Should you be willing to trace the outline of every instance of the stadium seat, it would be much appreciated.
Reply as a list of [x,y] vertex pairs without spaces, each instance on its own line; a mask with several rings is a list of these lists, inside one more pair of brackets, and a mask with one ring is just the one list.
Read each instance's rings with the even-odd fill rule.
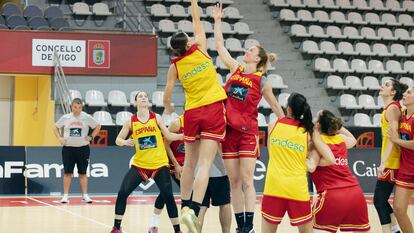
[[18,16],[22,16],[22,14],[21,10],[15,3],[11,2],[8,2],[4,4],[2,8],[2,14],[6,19],[11,16],[17,15]]
[[342,32],[340,28],[336,26],[331,25],[329,26],[328,26],[326,30],[326,34],[330,37],[336,39],[346,39],[346,36],[342,34]]
[[18,15],[12,15],[8,17],[6,21],[7,21],[7,26],[12,29],[18,29],[22,30],[25,26],[26,27],[28,31],[30,28],[28,26],[26,21],[22,16]]
[[385,25],[385,22],[381,21],[381,20],[378,14],[371,12],[369,12],[365,14],[365,21],[370,25],[376,25],[374,26],[381,25]]
[[350,22],[350,21],[346,19],[345,14],[340,11],[332,11],[330,14],[330,18],[334,20],[334,23],[339,24],[349,24]]
[[99,3],[95,3],[92,7],[92,13],[97,16],[111,16],[112,14],[109,9],[108,5],[107,4],[102,2],[97,2]]
[[238,9],[234,7],[228,7],[224,9],[224,18],[233,19],[238,20],[243,19],[243,16],[241,16]]
[[413,87],[414,83],[413,79],[408,77],[401,77],[399,81],[402,83],[403,83],[410,87]]
[[172,21],[168,19],[164,19],[159,21],[159,30],[164,33],[173,33],[177,31],[177,29],[176,29],[174,24],[173,21]]
[[207,34],[213,34],[214,32],[213,26],[210,22],[206,21],[201,21],[203,25],[204,29]]
[[229,38],[225,40],[225,47],[231,52],[243,52],[244,50],[241,45],[241,41],[235,38]]
[[287,107],[287,101],[290,95],[290,93],[280,93],[278,97],[278,101],[281,106],[285,108]]
[[386,24],[384,25],[391,26],[401,26],[401,23],[399,23],[394,15],[389,13],[384,13],[383,15],[382,13],[381,20]]
[[170,13],[172,17],[181,18],[185,18],[189,16],[188,12],[187,14],[185,10],[185,9],[182,5],[176,4],[170,6]]
[[246,39],[244,42],[244,48],[247,49],[251,48],[251,47],[260,45],[260,42],[255,39]]
[[315,71],[324,72],[335,72],[335,69],[332,68],[330,62],[325,58],[316,58],[314,62],[314,69]]
[[309,34],[313,37],[318,38],[329,38],[329,36],[325,34],[324,30],[321,26],[317,25],[310,25],[308,29],[309,30]]
[[332,0],[320,0],[320,4],[324,7],[322,8],[331,9],[339,9],[339,6],[335,5],[334,1]]
[[258,126],[261,127],[266,127],[267,125],[266,119],[265,117],[262,113],[258,113],[258,118],[257,116],[258,122]]
[[320,44],[320,48],[323,53],[330,55],[338,55],[342,53],[338,51],[337,51],[334,43],[329,41],[322,41]]
[[359,10],[371,10],[373,9],[369,6],[368,5],[366,1],[364,0],[354,0],[353,3],[354,6]]
[[361,36],[366,39],[373,40],[381,40],[381,37],[376,35],[376,34],[375,30],[369,27],[362,27],[360,31]]
[[368,63],[368,69],[375,74],[388,74],[388,71],[385,70],[382,62],[377,60],[370,60]]
[[343,35],[347,37],[349,39],[354,39],[359,40],[364,38],[359,32],[357,28],[351,26],[348,26],[344,27],[343,31]]
[[361,81],[358,77],[354,76],[350,75],[352,76],[347,76],[345,79],[345,86],[351,90],[359,91],[368,89],[362,85]]
[[318,44],[316,42],[308,40],[304,41],[303,42],[301,48],[302,52],[308,54],[316,55],[317,54],[323,54],[323,52],[318,48]]
[[43,17],[43,13],[41,9],[37,6],[35,5],[32,5],[25,7],[23,12],[23,16],[28,19],[28,18],[37,17]]
[[317,21],[318,20],[313,17],[311,12],[307,10],[301,9],[302,10],[298,10],[297,15],[298,20],[302,22],[312,23],[317,22]]
[[372,125],[370,117],[367,114],[363,113],[356,113],[354,116],[354,126],[359,127],[371,127],[374,125]]
[[358,12],[348,12],[347,17],[349,21],[353,24],[358,25],[367,25],[368,23],[363,19],[362,15]]
[[353,45],[350,43],[345,41],[341,41],[340,43],[339,41],[338,47],[338,51],[342,53],[340,54],[349,55],[358,55],[359,53],[355,51]]
[[365,76],[363,79],[363,86],[367,88],[369,90],[380,90],[381,87],[380,86],[377,78],[372,76]]
[[355,72],[360,73],[371,73],[370,69],[369,71],[366,64],[364,60],[358,59],[353,59],[351,62],[351,70],[352,68]]
[[50,27],[53,29],[59,31],[66,30],[70,30],[70,27],[68,22],[63,18],[54,18],[50,20],[49,19]]
[[363,94],[359,96],[358,99],[359,106],[360,106],[364,109],[370,109],[368,110],[376,109],[380,109],[380,107],[376,105],[374,98],[371,95]]
[[311,37],[311,34],[307,33],[306,29],[303,25],[297,24],[295,24],[290,27],[290,34],[291,36],[304,38]]
[[322,10],[318,10],[314,12],[314,18],[320,23],[327,23],[331,24],[335,21],[331,19],[330,18],[327,12]]
[[406,52],[405,46],[401,44],[392,44],[390,47],[390,53],[395,56],[402,57],[411,57],[411,55],[410,54]]
[[378,30],[377,28],[378,36],[383,40],[397,40],[397,38],[395,38],[392,31],[388,28],[379,28]]
[[342,78],[336,75],[329,75],[327,78],[327,87],[328,89],[339,90],[344,90],[348,89],[343,83],[343,82]]
[[374,56],[375,54],[375,53],[371,51],[371,48],[369,44],[362,42],[358,42],[355,46],[355,51],[359,53],[360,55],[365,56]]
[[104,96],[102,92],[97,90],[88,90],[85,95],[85,101],[86,105],[94,107],[106,107],[107,105],[106,101],[104,100]]
[[337,0],[336,3],[337,7],[338,5],[340,9],[349,10],[351,9],[355,9],[356,7],[351,4],[350,0]]
[[280,12],[280,13],[279,17],[281,21],[290,22],[297,22],[300,20],[295,16],[295,12],[293,10],[289,9],[282,9]]
[[384,103],[382,98],[383,97],[379,96],[377,98],[377,106],[381,108],[383,108],[384,107]]
[[49,6],[44,12],[44,17],[50,20],[50,19],[57,18],[63,18],[64,16],[62,11],[56,6]]
[[265,97],[262,97],[258,105],[258,107],[261,107],[265,109],[271,109],[270,105],[268,103],[264,98]]
[[391,74],[404,74],[408,72],[404,70],[403,70],[400,62],[393,60],[388,60],[385,65],[386,66],[386,70]]
[[402,12],[405,10],[403,9],[402,9],[399,1],[395,0],[386,0],[385,5],[385,7],[394,12]]
[[376,127],[381,127],[381,113],[376,113],[375,115],[374,113],[373,120],[373,126]]
[[408,41],[414,41],[414,38],[412,38],[407,30],[402,28],[397,28],[396,30],[395,28],[394,34],[396,39],[398,39]]
[[227,35],[231,35],[235,33],[232,29],[229,23],[225,22],[222,22],[222,30],[223,34]]
[[109,126],[114,125],[112,118],[109,112],[105,111],[96,111],[95,113],[94,111],[93,117],[99,124],[105,126]]
[[43,30],[48,31],[52,29],[49,26],[49,24],[46,19],[42,16],[40,17],[32,17],[28,20],[28,24],[31,29],[36,30]]
[[404,26],[414,26],[414,22],[412,16],[411,16],[407,14],[400,14],[398,17],[398,22],[402,24]]
[[283,79],[280,75],[276,74],[269,74],[267,78],[269,79],[272,86],[272,88],[279,89],[285,89],[289,87],[285,84],[284,83]]
[[341,108],[350,109],[361,109],[362,107],[358,105],[358,104],[354,96],[349,94],[342,94],[340,97],[340,106]]
[[151,6],[150,13],[152,17],[169,17],[170,15],[167,11],[166,7],[162,4],[154,4]]
[[414,2],[410,0],[404,0],[402,3],[402,8],[406,11],[410,12],[414,12]]
[[188,20],[180,20],[178,23],[178,30],[180,30],[187,33],[193,33],[193,31],[192,22]]
[[254,32],[250,30],[248,25],[246,23],[242,22],[238,22],[234,24],[234,32],[239,35],[250,35],[254,33]]
[[127,101],[127,99],[125,94],[123,91],[115,90],[111,90],[108,95],[108,104],[114,106],[121,107],[125,107],[130,105]]
[[407,73],[414,74],[414,61],[404,61],[404,65],[403,66],[405,71],[407,71]]
[[218,55],[216,59],[215,66],[219,69],[224,70],[228,70],[227,66],[221,61],[219,56]]
[[384,5],[382,0],[370,0],[369,2],[369,6],[373,8],[374,10],[381,11],[387,10],[387,9]]
[[70,89],[69,92],[71,100],[74,100],[72,99],[78,98],[82,100],[83,99],[81,94],[80,91],[72,89]]
[[372,47],[373,54],[374,52],[377,56],[384,57],[388,57],[393,55],[389,52],[388,53],[388,49],[386,45],[381,43],[375,43]]
[[340,58],[335,58],[333,62],[333,70],[334,68],[337,72],[346,73],[351,73],[355,71],[351,69],[350,68],[348,62],[344,59]]
[[153,105],[155,105],[157,107],[164,107],[163,100],[164,92],[162,91],[154,91],[152,94],[152,98],[151,100]]
[[287,0],[288,5],[289,4],[291,8],[302,8],[306,6],[304,5],[303,5],[301,0]]
[[211,51],[217,51],[215,43],[215,41],[214,37],[210,37],[212,38],[207,38],[207,48]]
[[73,6],[72,10],[74,15],[83,16],[93,15],[89,8],[89,5],[85,3],[81,2],[76,2]]
[[287,0],[270,0],[268,4],[271,8],[282,8],[289,7],[289,4],[285,1]]
[[127,111],[121,111],[116,114],[116,125],[122,126],[124,123],[131,119],[131,117],[133,114]]

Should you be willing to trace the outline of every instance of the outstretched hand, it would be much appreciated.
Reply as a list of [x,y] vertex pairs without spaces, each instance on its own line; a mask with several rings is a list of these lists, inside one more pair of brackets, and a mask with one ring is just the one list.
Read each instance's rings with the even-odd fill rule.
[[213,15],[214,20],[216,21],[217,20],[221,20],[219,19],[223,18],[224,14],[223,10],[222,5],[221,3],[216,3],[218,4],[214,5],[212,13]]

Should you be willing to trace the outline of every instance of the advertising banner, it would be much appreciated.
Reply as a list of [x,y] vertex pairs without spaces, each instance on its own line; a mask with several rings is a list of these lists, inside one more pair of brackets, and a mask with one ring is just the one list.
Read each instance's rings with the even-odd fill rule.
[[0,149],[0,194],[25,194],[25,177],[23,176],[25,161],[25,147],[19,147],[1,146]]

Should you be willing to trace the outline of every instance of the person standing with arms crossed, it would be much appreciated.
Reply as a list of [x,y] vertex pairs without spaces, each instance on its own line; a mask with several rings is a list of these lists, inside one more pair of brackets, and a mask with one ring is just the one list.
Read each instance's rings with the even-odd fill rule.
[[[60,202],[63,203],[69,203],[69,199],[68,195],[73,175],[74,166],[76,165],[78,170],[80,187],[81,187],[82,197],[82,201],[88,203],[93,203],[92,199],[89,198],[87,189],[88,187],[87,169],[89,162],[90,150],[89,145],[93,138],[99,133],[101,126],[92,116],[82,111],[83,107],[82,99],[74,98],[71,104],[71,113],[63,115],[55,124],[54,133],[56,137],[63,146],[62,151],[62,157],[64,169],[64,176],[63,180],[64,194]],[[93,129],[91,136],[88,135],[90,127]],[[60,130],[63,126],[63,136],[60,135]]]
[[[199,233],[200,225],[198,217],[201,205],[208,183],[211,166],[219,147],[219,143],[224,140],[226,128],[225,110],[223,101],[227,98],[225,91],[218,82],[217,77],[217,73],[211,58],[207,53],[207,45],[205,32],[202,24],[200,18],[197,0],[191,0],[191,10],[195,41],[193,42],[185,32],[178,32],[173,35],[170,42],[175,56],[169,68],[167,76],[167,83],[165,89],[163,102],[165,107],[165,114],[170,114],[174,111],[171,102],[172,92],[177,78],[179,79],[184,89],[185,95],[184,130],[185,152],[185,159],[181,179],[181,195],[182,201],[181,220],[189,229],[192,233]],[[198,172],[195,177],[195,170],[198,166]]]
[[213,9],[213,14],[215,22],[214,30],[216,47],[221,60],[230,71],[231,75],[224,88],[226,90],[228,98],[226,102],[226,115],[228,122],[225,140],[222,145],[222,149],[223,157],[231,182],[232,204],[237,224],[237,232],[244,233],[254,233],[253,224],[253,220],[256,198],[256,193],[253,178],[256,161],[259,156],[258,129],[258,123],[257,119],[258,115],[257,107],[263,96],[278,117],[283,117],[284,113],[273,93],[271,83],[264,75],[267,70],[267,65],[276,59],[276,55],[272,53],[268,53],[260,46],[254,46],[246,50],[243,59],[246,64],[244,67],[235,60],[230,54],[224,45],[224,41],[221,29],[221,20],[223,16],[222,4],[216,4]]

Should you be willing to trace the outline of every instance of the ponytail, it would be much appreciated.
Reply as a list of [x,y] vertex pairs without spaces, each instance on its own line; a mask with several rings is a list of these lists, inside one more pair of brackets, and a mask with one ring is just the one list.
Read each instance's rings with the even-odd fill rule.
[[289,96],[288,101],[288,106],[291,108],[293,116],[294,119],[300,121],[302,125],[306,130],[308,132],[311,134],[313,133],[313,129],[314,125],[312,121],[312,116],[311,109],[306,99],[302,94],[297,93],[293,93]]
[[267,71],[268,65],[276,61],[278,58],[277,54],[273,53],[268,53],[263,47],[259,46],[256,47],[259,49],[258,57],[259,55],[260,60],[256,67],[257,70],[261,70],[264,73],[268,72]]
[[327,110],[323,110],[319,116],[319,117],[318,121],[321,127],[321,132],[328,135],[333,135],[337,133],[337,131],[341,129],[343,124],[341,118],[337,117],[331,112]]

